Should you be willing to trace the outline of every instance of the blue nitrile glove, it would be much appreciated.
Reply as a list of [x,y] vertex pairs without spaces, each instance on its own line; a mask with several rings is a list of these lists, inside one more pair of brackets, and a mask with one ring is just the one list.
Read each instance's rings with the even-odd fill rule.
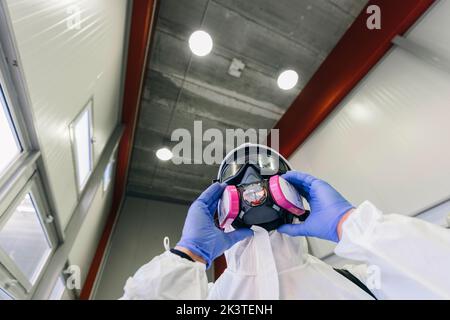
[[311,212],[309,217],[303,223],[297,224],[287,224],[278,228],[278,232],[287,234],[291,236],[309,236],[337,242],[339,241],[337,227],[342,217],[350,210],[354,207],[339,193],[330,185],[326,182],[304,173],[291,171],[281,176],[292,184],[309,203]]
[[181,239],[177,246],[185,248],[204,259],[208,269],[212,261],[236,243],[254,234],[251,229],[239,229],[232,232],[226,233],[215,226],[214,219],[214,214],[219,200],[227,184],[215,183],[205,190],[196,201],[193,202],[189,209],[183,230]]

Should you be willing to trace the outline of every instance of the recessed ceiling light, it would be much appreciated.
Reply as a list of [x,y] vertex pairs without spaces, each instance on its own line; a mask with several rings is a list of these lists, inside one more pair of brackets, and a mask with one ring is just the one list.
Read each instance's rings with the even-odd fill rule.
[[159,159],[163,161],[167,161],[171,159],[172,159],[173,155],[172,151],[165,147],[161,148],[156,151],[156,155]]
[[277,83],[280,89],[284,90],[288,90],[294,88],[296,85],[298,81],[299,77],[296,71],[292,70],[286,70],[281,73],[278,78]]
[[189,46],[192,52],[193,53],[198,56],[204,56],[208,55],[211,51],[213,47],[213,42],[211,37],[207,32],[200,30],[196,30],[198,31],[193,32],[190,37],[189,40]]

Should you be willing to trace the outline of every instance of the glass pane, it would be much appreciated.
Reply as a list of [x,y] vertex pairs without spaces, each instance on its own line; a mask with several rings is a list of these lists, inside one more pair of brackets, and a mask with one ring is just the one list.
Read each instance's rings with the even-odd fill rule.
[[23,200],[13,213],[0,231],[0,246],[16,264],[33,285],[39,275],[42,268],[50,255],[51,247],[38,217],[36,209],[31,198],[30,194],[27,194]]
[[10,121],[10,117],[6,106],[6,102],[4,98],[2,89],[0,87],[0,151],[0,175],[7,168],[21,151],[15,131]]
[[81,189],[83,187],[91,171],[91,148],[90,125],[90,113],[88,108],[80,116],[76,121],[73,126],[75,142],[76,156],[76,161],[78,176],[78,184]]
[[0,290],[0,300],[13,300],[11,296],[10,296],[5,292],[1,289]]
[[63,278],[61,277],[59,277],[49,297],[49,300],[61,300],[63,295],[65,291],[65,282]]

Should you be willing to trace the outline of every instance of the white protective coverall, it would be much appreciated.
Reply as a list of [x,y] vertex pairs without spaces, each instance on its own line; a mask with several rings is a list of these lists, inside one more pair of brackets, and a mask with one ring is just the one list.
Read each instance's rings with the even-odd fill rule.
[[[168,251],[156,257],[137,271],[135,275],[125,283],[123,299],[373,299],[367,293],[322,261],[308,254],[306,240],[301,237],[290,237],[276,231],[269,233],[260,227],[253,227],[254,236],[241,241],[226,252],[227,268],[216,282],[208,284],[204,263],[188,261]],[[342,238],[335,249],[337,255],[344,258],[360,261],[365,264],[344,267],[367,286],[378,299],[450,299],[450,230],[417,219],[395,214],[385,215],[369,202],[364,202],[349,217],[343,224]]]

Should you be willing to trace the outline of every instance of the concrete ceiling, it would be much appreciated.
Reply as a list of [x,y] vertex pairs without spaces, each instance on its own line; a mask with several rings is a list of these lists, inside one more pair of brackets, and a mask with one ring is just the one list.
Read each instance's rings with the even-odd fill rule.
[[[156,158],[155,153],[161,146],[168,145],[173,129],[185,128],[193,132],[193,120],[202,120],[203,130],[210,128],[226,129],[243,128],[270,129],[287,109],[365,5],[367,0],[169,0],[161,0],[157,23],[145,79],[127,189],[130,195],[184,202],[190,202],[216,177],[218,165],[175,165],[171,161],[163,162]],[[212,36],[214,43],[213,51],[207,57],[198,57],[191,54],[187,41],[191,33],[202,28]],[[277,87],[276,80],[279,72],[287,68],[295,69],[300,77],[298,85],[289,91],[282,91]],[[240,78],[231,77],[227,72],[233,57],[245,62],[245,67]]]

